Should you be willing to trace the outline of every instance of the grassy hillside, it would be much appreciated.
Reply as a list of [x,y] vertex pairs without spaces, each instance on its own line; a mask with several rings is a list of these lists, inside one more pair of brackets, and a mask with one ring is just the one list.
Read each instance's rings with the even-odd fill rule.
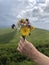
[[[20,32],[12,30],[13,29],[8,28],[6,29],[0,29],[0,65],[38,65],[36,64],[29,59],[20,54],[21,53],[16,50],[17,48],[18,43],[20,39]],[[44,30],[40,29],[36,29],[33,31],[31,31],[31,35],[25,38],[27,39],[27,40],[31,42],[35,45],[37,49],[46,55],[49,56],[49,31]]]

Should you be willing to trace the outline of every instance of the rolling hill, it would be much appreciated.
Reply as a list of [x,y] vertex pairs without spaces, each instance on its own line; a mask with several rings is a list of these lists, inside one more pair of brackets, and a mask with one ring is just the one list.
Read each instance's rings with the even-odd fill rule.
[[[19,43],[20,37],[21,36],[19,31],[15,30],[13,30],[10,28],[6,28],[4,29],[0,29],[0,65],[38,65],[36,63],[32,62],[33,61],[20,54],[21,53],[17,51],[18,41]],[[27,40],[33,43],[38,50],[48,56],[49,56],[49,31],[40,29],[36,29],[33,31],[31,31],[31,35],[26,37]]]

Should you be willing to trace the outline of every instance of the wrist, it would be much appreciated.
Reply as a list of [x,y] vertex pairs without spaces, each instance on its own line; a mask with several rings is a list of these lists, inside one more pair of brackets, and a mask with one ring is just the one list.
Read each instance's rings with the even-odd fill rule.
[[34,47],[32,49],[32,53],[31,57],[34,61],[35,60],[37,59],[39,55],[39,51]]

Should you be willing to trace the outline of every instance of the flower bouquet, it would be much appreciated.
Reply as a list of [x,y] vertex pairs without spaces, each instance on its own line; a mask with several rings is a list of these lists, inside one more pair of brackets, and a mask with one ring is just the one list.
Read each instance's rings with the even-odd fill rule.
[[30,35],[32,29],[33,31],[34,29],[33,25],[32,27],[28,19],[22,19],[18,21],[18,26],[21,34],[24,39],[26,39],[24,38],[28,35]]

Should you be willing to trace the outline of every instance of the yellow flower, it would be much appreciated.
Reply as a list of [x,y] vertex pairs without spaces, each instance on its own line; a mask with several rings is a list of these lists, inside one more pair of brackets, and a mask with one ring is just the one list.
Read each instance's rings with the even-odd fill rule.
[[21,26],[20,31],[23,36],[26,36],[30,34],[31,30],[32,30],[36,29],[32,26],[28,26],[30,25],[22,27]]
[[23,36],[25,36],[29,35],[30,31],[30,28],[29,28],[25,26],[26,27],[21,27],[20,31]]

